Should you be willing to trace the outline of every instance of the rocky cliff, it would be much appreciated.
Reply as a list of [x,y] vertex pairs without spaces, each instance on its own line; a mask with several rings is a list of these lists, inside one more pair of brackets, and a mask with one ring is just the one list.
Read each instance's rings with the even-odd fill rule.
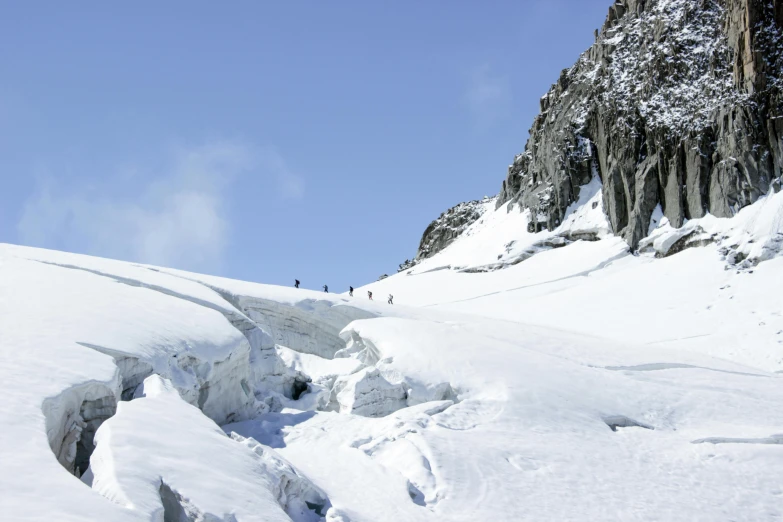
[[593,46],[565,71],[541,101],[541,113],[535,118],[525,150],[513,160],[496,205],[510,204],[531,210],[530,231],[555,228],[563,220],[567,206],[577,200],[580,188],[596,173],[603,183],[604,206],[613,230],[635,248],[647,232],[653,210],[659,204],[672,225],[679,228],[686,219],[701,217],[708,212],[719,217],[729,217],[779,184],[783,162],[783,99],[781,92],[783,60],[783,0],[616,0]]
[[416,255],[413,260],[407,260],[399,266],[399,272],[415,266],[420,261],[433,255],[442,250],[482,216],[492,199],[484,197],[486,199],[460,203],[444,212],[428,226],[423,235]]
[[[579,200],[580,188],[597,175],[602,183],[604,209],[613,232],[623,237],[634,250],[648,233],[653,212],[659,204],[672,226],[681,227],[685,220],[705,216],[730,217],[772,189],[780,190],[783,162],[783,0],[615,0],[594,43],[571,68],[563,70],[558,80],[540,100],[541,113],[534,120],[524,152],[515,157],[495,203],[530,211],[529,231],[553,230],[564,220],[568,206]],[[465,214],[456,206],[430,225],[424,235],[416,259],[432,256],[447,245],[466,228]]]

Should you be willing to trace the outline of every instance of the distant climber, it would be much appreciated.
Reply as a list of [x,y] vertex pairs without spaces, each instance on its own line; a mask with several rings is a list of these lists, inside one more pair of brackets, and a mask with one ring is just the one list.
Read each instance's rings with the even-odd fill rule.
[[372,292],[370,291],[367,292],[368,294],[369,301],[370,300],[374,299],[372,297]]
[[299,288],[300,285],[300,281],[297,279],[295,279],[295,288]]
[[328,285],[324,285],[323,288],[325,293],[328,293]]
[[388,299],[388,304],[393,304],[393,295],[391,294],[389,294]]
[[349,296],[353,297],[353,293],[354,289],[352,286],[349,286]]

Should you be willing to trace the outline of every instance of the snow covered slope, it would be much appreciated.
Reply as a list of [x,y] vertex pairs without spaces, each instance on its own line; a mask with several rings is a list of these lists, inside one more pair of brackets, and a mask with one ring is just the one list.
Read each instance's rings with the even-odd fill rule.
[[[345,296],[264,285],[38,249],[0,245],[0,402],[1,442],[0,511],[7,520],[226,520],[362,521],[499,520],[774,520],[783,517],[783,409],[783,258],[778,255],[783,234],[783,194],[770,194],[731,219],[701,218],[675,230],[659,215],[639,255],[631,255],[625,242],[608,233],[599,184],[587,185],[559,228],[535,233],[520,232],[521,212],[489,209],[447,248],[410,269]],[[395,294],[395,305],[385,304],[387,293]]]
[[653,218],[648,237],[641,240],[638,252],[632,252],[623,240],[611,234],[606,223],[599,181],[595,178],[583,188],[580,201],[569,209],[562,225],[553,231],[529,233],[520,225],[527,221],[529,212],[503,208],[489,211],[442,252],[397,275],[365,287],[378,296],[395,295],[395,303],[426,307],[427,309],[468,313],[631,343],[685,349],[750,365],[768,371],[783,372],[783,277],[779,276],[783,261],[783,192],[771,192],[732,218],[705,217],[688,221],[680,228],[673,228],[659,210]]

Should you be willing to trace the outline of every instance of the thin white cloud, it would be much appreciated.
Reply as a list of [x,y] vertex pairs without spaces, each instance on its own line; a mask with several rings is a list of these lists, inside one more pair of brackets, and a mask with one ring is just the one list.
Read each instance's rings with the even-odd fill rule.
[[[134,197],[109,195],[110,190],[101,191],[87,185],[72,187],[61,186],[51,177],[39,179],[35,193],[26,202],[17,229],[21,243],[44,247],[58,248],[114,258],[201,271],[218,271],[225,256],[231,231],[227,198],[229,185],[245,174],[252,173],[267,177],[279,184],[280,194],[284,197],[302,197],[303,181],[291,172],[280,155],[266,150],[257,151],[241,144],[230,142],[216,142],[201,146],[177,151],[167,171],[146,184]],[[118,181],[130,171],[127,167],[108,182]]]
[[293,199],[299,199],[303,197],[305,188],[304,181],[301,177],[290,168],[282,156],[273,148],[264,148],[258,152],[257,156],[260,167],[271,175],[275,177],[280,193],[283,197]]
[[488,64],[484,64],[473,69],[469,74],[463,100],[467,109],[471,114],[479,128],[484,129],[491,126],[501,119],[506,117],[510,114],[512,97],[510,84],[506,76],[496,74]]

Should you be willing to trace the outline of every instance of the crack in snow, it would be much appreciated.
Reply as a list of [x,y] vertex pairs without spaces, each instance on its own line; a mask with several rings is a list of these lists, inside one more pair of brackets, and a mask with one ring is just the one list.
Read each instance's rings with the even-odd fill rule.
[[628,371],[639,372],[658,371],[674,369],[697,369],[738,375],[769,378],[769,375],[718,369],[687,364],[679,363],[650,363],[641,365],[625,366],[607,366],[602,368],[613,371]]

